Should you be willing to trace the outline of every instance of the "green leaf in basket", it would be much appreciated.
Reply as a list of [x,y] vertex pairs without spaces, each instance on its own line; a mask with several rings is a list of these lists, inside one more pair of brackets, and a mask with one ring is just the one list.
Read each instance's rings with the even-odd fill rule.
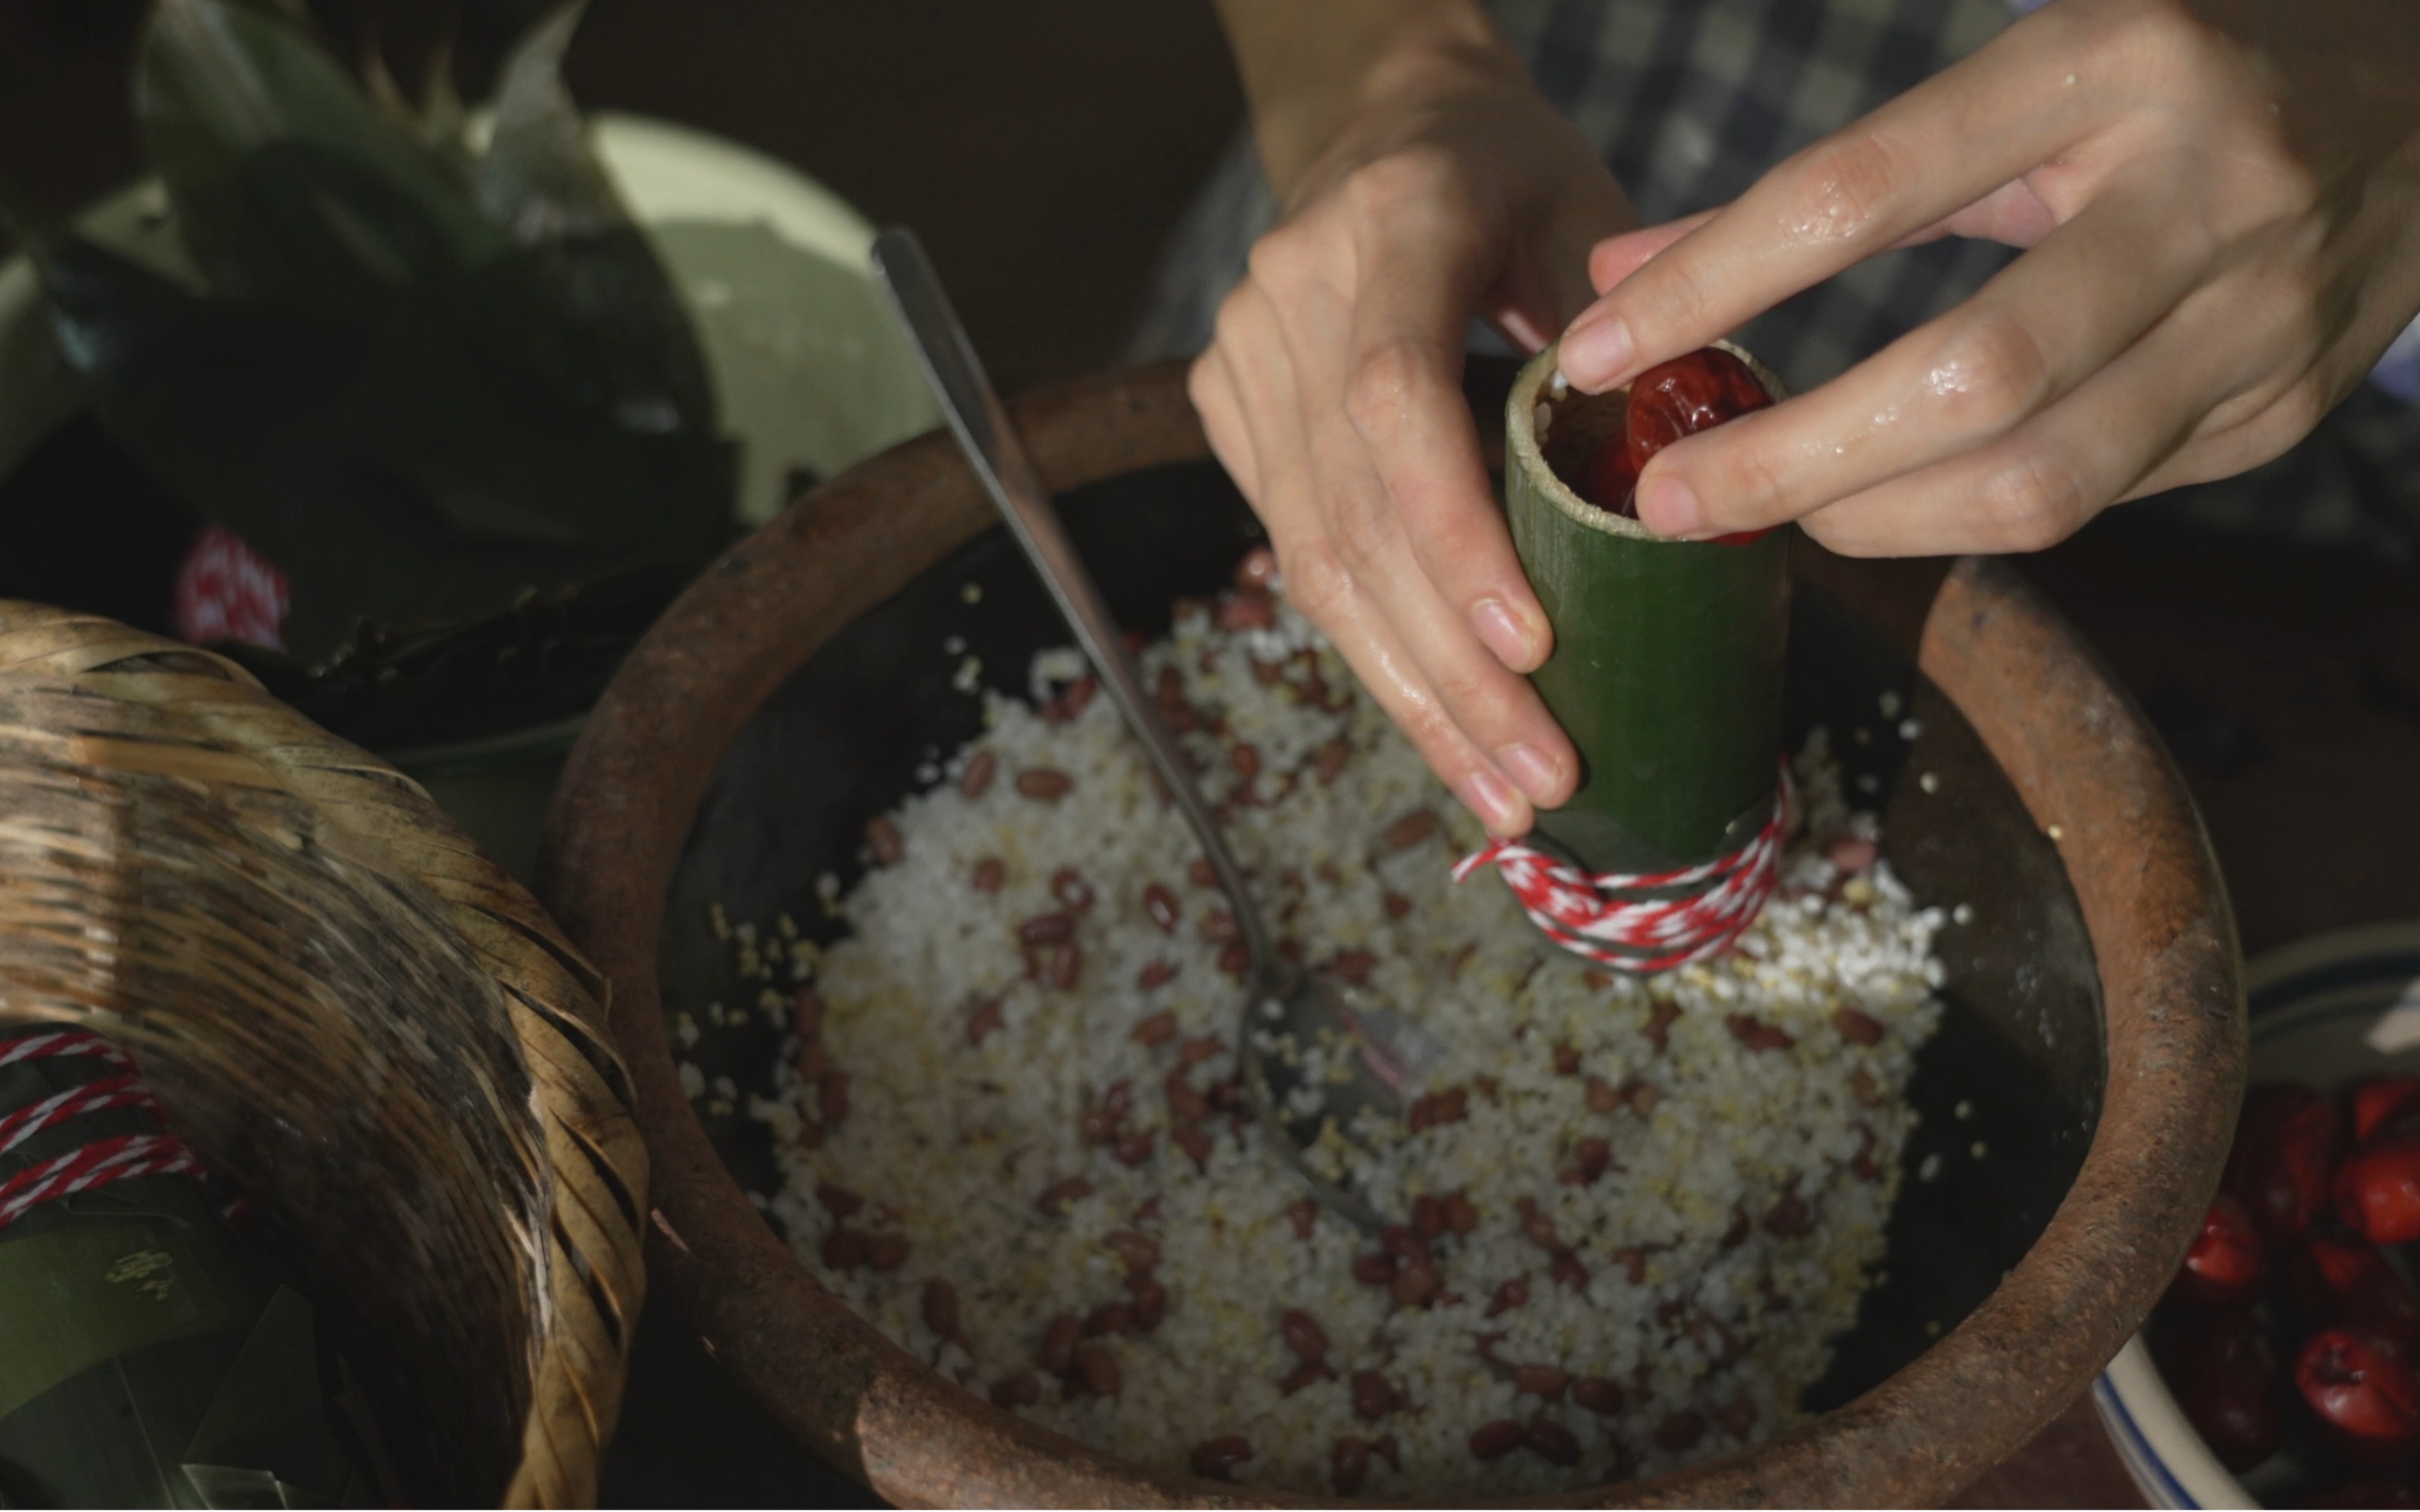
[[271,300],[368,318],[416,279],[463,271],[502,253],[507,242],[464,194],[460,177],[410,131],[380,112],[311,34],[286,17],[238,0],[159,0],[138,54],[134,103],[147,151],[168,191],[185,242],[214,290],[229,297]]
[[728,537],[734,449],[709,437],[637,435],[562,393],[543,374],[498,356],[477,332],[447,316],[468,297],[452,285],[412,290],[369,330],[320,312],[198,297],[77,238],[46,237],[38,253],[63,352],[94,383],[101,419],[163,482],[286,568],[293,588],[287,643],[306,660],[331,654],[363,618],[396,628],[461,623],[502,611],[526,592],[575,584],[648,562],[702,562]]

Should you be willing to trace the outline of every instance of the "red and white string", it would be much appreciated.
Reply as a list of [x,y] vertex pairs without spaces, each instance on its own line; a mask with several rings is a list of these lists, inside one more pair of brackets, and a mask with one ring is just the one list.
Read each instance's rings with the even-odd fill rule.
[[1775,890],[1781,852],[1792,820],[1792,792],[1785,765],[1771,817],[1753,838],[1738,850],[1699,865],[1649,873],[1591,873],[1516,841],[1498,841],[1459,862],[1451,873],[1458,884],[1484,866],[1496,866],[1535,926],[1553,941],[1610,969],[1636,975],[1652,975],[1711,959],[1731,946],[1756,919]]
[[[0,1230],[36,1206],[120,1180],[147,1176],[201,1175],[201,1164],[188,1146],[171,1133],[106,1135],[19,1171],[0,1182]],[[122,1052],[96,1035],[78,1029],[53,1029],[0,1043],[0,1067],[42,1057],[94,1057],[118,1069],[116,1073],[65,1089],[0,1118],[0,1157],[39,1134],[83,1116],[123,1107],[143,1107],[157,1113],[157,1104]]]

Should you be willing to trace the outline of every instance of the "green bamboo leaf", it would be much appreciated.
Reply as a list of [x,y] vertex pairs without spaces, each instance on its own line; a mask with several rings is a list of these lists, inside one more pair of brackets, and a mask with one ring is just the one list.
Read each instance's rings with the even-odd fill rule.
[[562,78],[561,64],[585,9],[585,0],[570,0],[536,24],[507,58],[498,93],[493,134],[474,171],[479,206],[534,261],[543,291],[579,344],[576,365],[586,393],[631,431],[711,435],[715,422],[711,384],[702,348],[662,264],[630,217],[591,145],[586,128]]
[[506,243],[464,194],[460,179],[411,133],[382,115],[318,41],[287,18],[237,0],[159,0],[138,54],[134,102],[147,150],[168,190],[185,240],[214,288],[231,297],[279,301],[367,317],[415,279],[464,270],[499,254]]

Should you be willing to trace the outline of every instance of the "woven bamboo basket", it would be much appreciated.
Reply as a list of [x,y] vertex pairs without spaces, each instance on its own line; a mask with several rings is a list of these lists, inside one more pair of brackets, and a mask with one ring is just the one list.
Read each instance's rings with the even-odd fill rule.
[[0,601],[0,1016],[76,1024],[111,1038],[137,1058],[171,1121],[221,1181],[248,1197],[271,1260],[311,1296],[375,1404],[408,1498],[439,1504],[582,1504],[595,1501],[600,1455],[616,1419],[644,1281],[638,1227],[646,1210],[647,1157],[632,1119],[627,1076],[606,1035],[607,985],[527,894],[476,849],[411,780],[274,702],[231,662],[97,618]]

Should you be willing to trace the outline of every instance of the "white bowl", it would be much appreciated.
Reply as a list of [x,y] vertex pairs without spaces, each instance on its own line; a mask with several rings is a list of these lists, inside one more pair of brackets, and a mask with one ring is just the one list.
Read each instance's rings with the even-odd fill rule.
[[[2300,1081],[2327,1091],[2368,1074],[2420,1072],[2420,925],[2405,923],[2328,934],[2278,949],[2251,962],[2245,969],[2251,1040],[2250,1081]],[[2240,1479],[2222,1465],[2184,1417],[2138,1335],[2121,1350],[2094,1386],[2094,1403],[2137,1488],[2154,1508],[2258,1507],[2265,1497],[2301,1500],[2298,1472],[2287,1457],[2279,1456]]]

